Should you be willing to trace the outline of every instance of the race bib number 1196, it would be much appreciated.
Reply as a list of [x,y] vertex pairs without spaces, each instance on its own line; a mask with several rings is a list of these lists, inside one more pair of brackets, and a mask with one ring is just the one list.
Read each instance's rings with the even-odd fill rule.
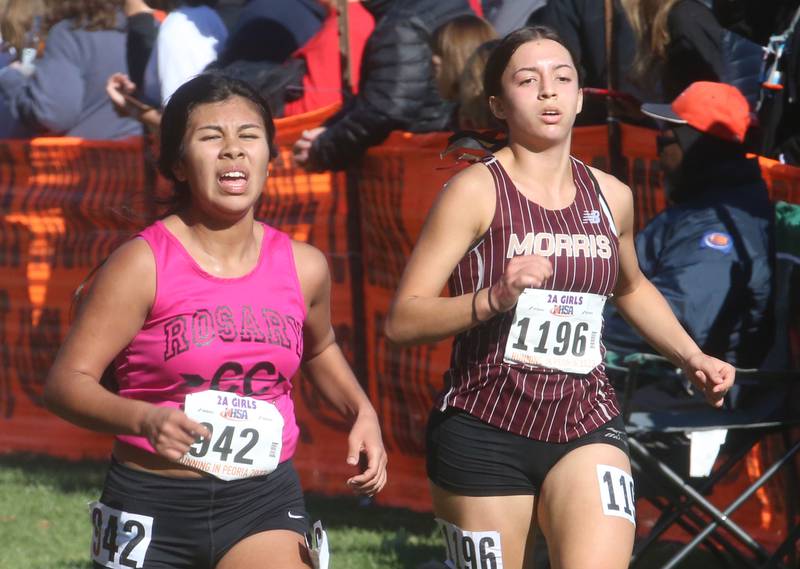
[[536,289],[526,289],[519,298],[505,348],[504,359],[506,363],[527,365],[554,369],[569,373],[587,374],[601,363],[600,337],[602,326],[602,312],[607,297],[601,295]]

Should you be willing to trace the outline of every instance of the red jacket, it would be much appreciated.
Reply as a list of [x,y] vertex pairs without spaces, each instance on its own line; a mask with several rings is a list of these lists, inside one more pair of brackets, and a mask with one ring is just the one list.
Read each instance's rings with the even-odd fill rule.
[[[294,53],[293,57],[305,59],[307,72],[303,80],[304,97],[285,105],[285,117],[307,112],[336,103],[342,103],[342,90],[337,15],[333,10],[327,17],[318,33],[305,45]],[[348,3],[351,66],[353,89],[357,90],[361,60],[365,44],[374,27],[374,21],[370,13],[357,1]]]

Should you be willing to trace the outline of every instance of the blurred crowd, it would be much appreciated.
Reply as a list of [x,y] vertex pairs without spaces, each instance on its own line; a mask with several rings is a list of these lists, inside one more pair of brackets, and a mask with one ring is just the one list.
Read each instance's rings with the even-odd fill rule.
[[[429,132],[493,131],[502,139],[503,123],[492,116],[484,93],[483,76],[488,54],[503,36],[525,25],[544,25],[555,30],[577,57],[585,98],[578,125],[623,121],[658,129],[659,154],[670,210],[637,237],[640,261],[695,339],[707,338],[712,353],[749,366],[761,360],[770,340],[772,212],[758,167],[748,156],[749,151],[794,165],[800,164],[800,0],[348,0],[0,0],[0,139],[63,135],[93,139],[119,140],[159,128],[163,106],[180,85],[207,69],[241,78],[266,97],[277,117],[290,116],[337,104],[342,107],[321,126],[304,132],[293,146],[295,164],[310,171],[341,170],[357,162],[366,149],[383,141],[392,131]],[[622,351],[642,349],[633,331],[608,313],[608,344]],[[642,102],[673,104],[670,113],[642,112]],[[749,357],[737,357],[736,348],[747,345]]]
[[[623,120],[653,126],[653,122],[638,111],[642,101],[670,101],[697,80],[727,82],[742,91],[759,120],[749,136],[752,150],[794,164],[800,162],[797,100],[798,74],[797,0],[613,0],[347,0],[0,0],[2,51],[0,75],[0,138],[64,135],[96,139],[121,139],[159,126],[161,107],[178,86],[207,68],[246,79],[268,97],[276,116],[288,116],[343,102],[343,109],[322,127],[306,132],[294,147],[297,163],[311,170],[340,169],[357,160],[366,148],[382,141],[392,130],[427,131],[503,129],[490,114],[482,89],[483,64],[497,39],[524,25],[544,24],[556,30],[579,57],[587,102],[578,124],[605,123],[609,112]],[[346,4],[348,45],[340,45],[339,8]]]

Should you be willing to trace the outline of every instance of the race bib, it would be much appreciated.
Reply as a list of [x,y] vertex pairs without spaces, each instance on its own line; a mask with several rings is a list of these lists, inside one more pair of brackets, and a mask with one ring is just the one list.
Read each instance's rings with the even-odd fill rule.
[[634,483],[630,474],[618,468],[607,465],[597,464],[596,468],[603,511],[606,516],[623,517],[636,526]]
[[207,427],[212,435],[195,443],[178,462],[203,471],[223,480],[233,480],[268,474],[277,468],[282,446],[283,417],[272,403],[239,396],[226,392],[210,390],[186,395],[184,410],[187,416]]
[[549,368],[569,373],[587,374],[602,362],[600,343],[603,307],[607,298],[602,295],[534,289],[525,289],[518,300],[503,357],[506,363]]
[[311,536],[306,535],[306,542],[308,547],[313,569],[329,569],[330,555],[327,534],[322,525],[321,520],[314,523]]
[[445,564],[450,569],[503,569],[502,549],[499,531],[470,531],[464,530],[444,520],[437,518],[436,521],[442,533],[445,543],[447,558]]
[[94,562],[104,567],[117,569],[130,568],[144,568],[145,557],[152,538],[153,517],[125,512],[107,506],[98,501],[89,504],[93,534],[91,549],[91,555]]

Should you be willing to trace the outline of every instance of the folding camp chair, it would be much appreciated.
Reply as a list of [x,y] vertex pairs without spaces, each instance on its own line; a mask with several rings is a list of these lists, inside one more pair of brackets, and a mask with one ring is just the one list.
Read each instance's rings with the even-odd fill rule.
[[[609,375],[616,384],[629,437],[632,467],[637,480],[637,499],[645,498],[663,513],[650,532],[636,544],[630,567],[636,567],[645,552],[669,529],[677,525],[694,537],[663,565],[664,569],[675,567],[701,544],[715,551],[726,551],[749,567],[797,567],[796,544],[800,539],[800,525],[797,521],[799,483],[795,459],[800,451],[800,383],[800,371],[782,371],[797,364],[797,346],[792,350],[791,339],[800,329],[800,306],[797,291],[800,287],[800,206],[779,201],[775,206],[775,233],[776,259],[774,275],[775,332],[773,345],[760,370],[737,370],[737,381],[726,402],[727,409],[717,410],[708,406],[698,394],[691,397],[691,383],[660,356],[638,354],[627,357],[624,365],[615,365],[614,360],[607,360]],[[770,553],[729,516],[745,501],[758,491],[782,468],[786,471],[787,532],[784,541]],[[782,436],[783,449],[762,474],[730,504],[720,509],[704,497],[741,462],[758,442],[776,432]],[[689,453],[685,446],[676,453],[663,452],[665,437],[667,450],[677,440],[685,442],[687,433],[710,431],[715,429],[727,429],[729,436],[723,455],[709,476],[698,483],[690,483],[684,463]]]
[[[639,486],[644,485],[649,489],[646,496],[662,513],[657,523],[645,538],[637,542],[631,564],[634,568],[645,553],[669,528],[676,524],[695,536],[663,565],[664,569],[677,567],[701,543],[717,551],[724,550],[750,567],[788,567],[781,560],[794,554],[794,544],[800,537],[800,530],[790,527],[784,542],[773,552],[768,551],[729,517],[744,502],[763,486],[784,466],[788,469],[787,483],[793,483],[790,494],[796,494],[797,476],[793,460],[800,450],[800,439],[791,427],[800,423],[800,415],[794,407],[800,402],[800,372],[773,372],[738,369],[733,408],[718,410],[707,405],[698,397],[686,395],[675,405],[667,406],[668,397],[659,396],[659,385],[671,385],[668,389],[675,396],[675,386],[688,392],[688,382],[661,356],[635,354],[625,359],[626,366],[615,371],[623,371],[620,398],[629,439],[632,467]],[[725,459],[698,488],[691,484],[681,469],[649,448],[652,439],[671,435],[708,431],[714,429],[726,429],[729,433]],[[753,446],[767,435],[782,433],[785,447],[783,454],[728,506],[721,510],[704,497],[737,464],[742,461]],[[650,388],[650,399],[636,396]],[[794,511],[787,513],[787,522],[794,522]]]

